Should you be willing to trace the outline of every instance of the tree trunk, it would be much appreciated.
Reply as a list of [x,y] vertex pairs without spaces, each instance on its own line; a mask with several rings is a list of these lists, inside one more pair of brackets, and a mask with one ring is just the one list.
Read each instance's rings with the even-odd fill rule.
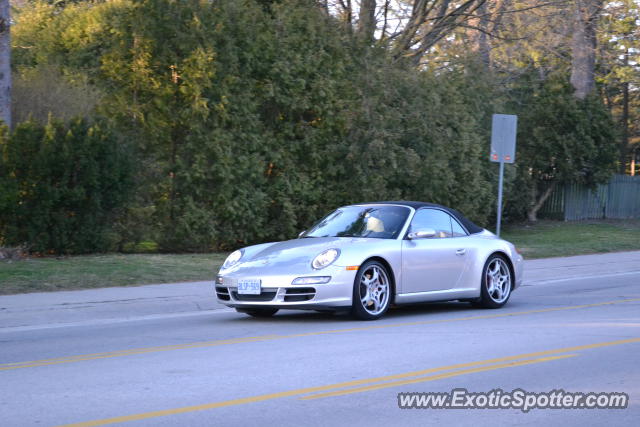
[[12,86],[11,75],[11,54],[10,31],[10,25],[11,21],[10,14],[10,4],[9,0],[0,0],[0,119],[9,127],[11,127],[11,90]]
[[[626,173],[627,159],[629,140],[629,82],[622,83],[623,99],[623,108],[621,120],[622,133],[621,138],[620,146],[619,169],[619,173],[623,175]],[[627,67],[629,63],[629,51],[627,47],[625,52],[624,61],[624,66]]]
[[597,40],[596,36],[596,32],[599,15],[602,9],[604,0],[575,0],[573,23],[572,50],[572,68],[570,81],[574,88],[574,96],[579,99],[585,99],[595,88],[595,57]]
[[629,82],[622,83],[623,89],[623,111],[621,121],[622,129],[622,133],[620,149],[620,174],[626,174],[627,159],[629,140]]
[[357,33],[358,37],[365,42],[369,43],[373,41],[376,25],[375,18],[376,0],[362,0],[360,5],[359,18]]
[[478,26],[479,30],[476,30],[477,34],[477,49],[481,63],[488,69],[490,66],[490,49],[488,32],[489,30],[489,13],[487,3],[483,3],[478,9],[479,18],[478,21]]
[[386,39],[387,35],[388,21],[388,15],[390,4],[390,0],[385,0],[384,10],[383,15],[383,25],[380,39],[382,40]]
[[353,29],[352,24],[353,26],[353,13],[352,4],[351,0],[338,0],[338,4],[340,5],[341,9],[341,19],[346,25],[347,29],[351,32]]
[[537,214],[544,204],[548,198],[549,198],[556,186],[556,182],[552,182],[546,190],[542,194],[538,200],[533,204],[527,213],[528,220],[531,222],[537,222]]

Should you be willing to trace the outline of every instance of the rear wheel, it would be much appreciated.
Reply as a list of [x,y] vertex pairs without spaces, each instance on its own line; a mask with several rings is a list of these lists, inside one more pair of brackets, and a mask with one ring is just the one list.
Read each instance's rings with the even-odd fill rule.
[[481,299],[474,305],[486,308],[499,308],[506,304],[510,296],[512,287],[513,279],[511,270],[505,258],[497,254],[493,254],[487,261],[483,270],[481,288]]
[[391,286],[390,275],[385,266],[377,261],[369,261],[362,265],[358,272],[355,279],[353,291],[352,314],[355,318],[363,320],[373,320],[382,317],[386,312],[390,304]]
[[278,309],[270,308],[256,308],[244,309],[236,308],[236,311],[240,313],[244,313],[249,315],[253,317],[264,318],[273,316],[274,314],[278,312]]

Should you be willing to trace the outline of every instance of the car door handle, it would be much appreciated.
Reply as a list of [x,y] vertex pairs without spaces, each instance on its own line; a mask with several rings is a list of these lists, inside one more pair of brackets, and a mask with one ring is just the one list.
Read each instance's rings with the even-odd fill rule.
[[456,251],[456,255],[462,256],[463,255],[466,253],[466,249],[459,249],[457,250]]

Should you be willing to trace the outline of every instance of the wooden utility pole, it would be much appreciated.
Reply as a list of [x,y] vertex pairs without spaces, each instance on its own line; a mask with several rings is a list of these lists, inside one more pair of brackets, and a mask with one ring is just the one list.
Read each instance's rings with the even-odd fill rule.
[[11,78],[11,54],[10,31],[10,0],[0,0],[0,118],[7,126],[11,127],[11,89],[12,85]]

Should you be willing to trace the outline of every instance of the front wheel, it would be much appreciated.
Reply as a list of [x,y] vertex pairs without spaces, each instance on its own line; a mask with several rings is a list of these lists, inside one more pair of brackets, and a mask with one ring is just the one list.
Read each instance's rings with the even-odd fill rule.
[[236,308],[236,311],[240,313],[244,313],[249,315],[253,317],[264,318],[273,316],[274,314],[278,312],[278,309],[270,308],[258,308],[244,309]]
[[487,261],[483,269],[481,284],[481,296],[479,301],[475,305],[486,308],[499,308],[506,304],[510,296],[513,282],[513,276],[505,257],[494,253]]
[[362,320],[374,320],[383,316],[389,308],[392,288],[390,279],[390,275],[385,266],[376,261],[369,261],[362,265],[357,274],[354,283],[353,292],[352,315],[356,318]]

